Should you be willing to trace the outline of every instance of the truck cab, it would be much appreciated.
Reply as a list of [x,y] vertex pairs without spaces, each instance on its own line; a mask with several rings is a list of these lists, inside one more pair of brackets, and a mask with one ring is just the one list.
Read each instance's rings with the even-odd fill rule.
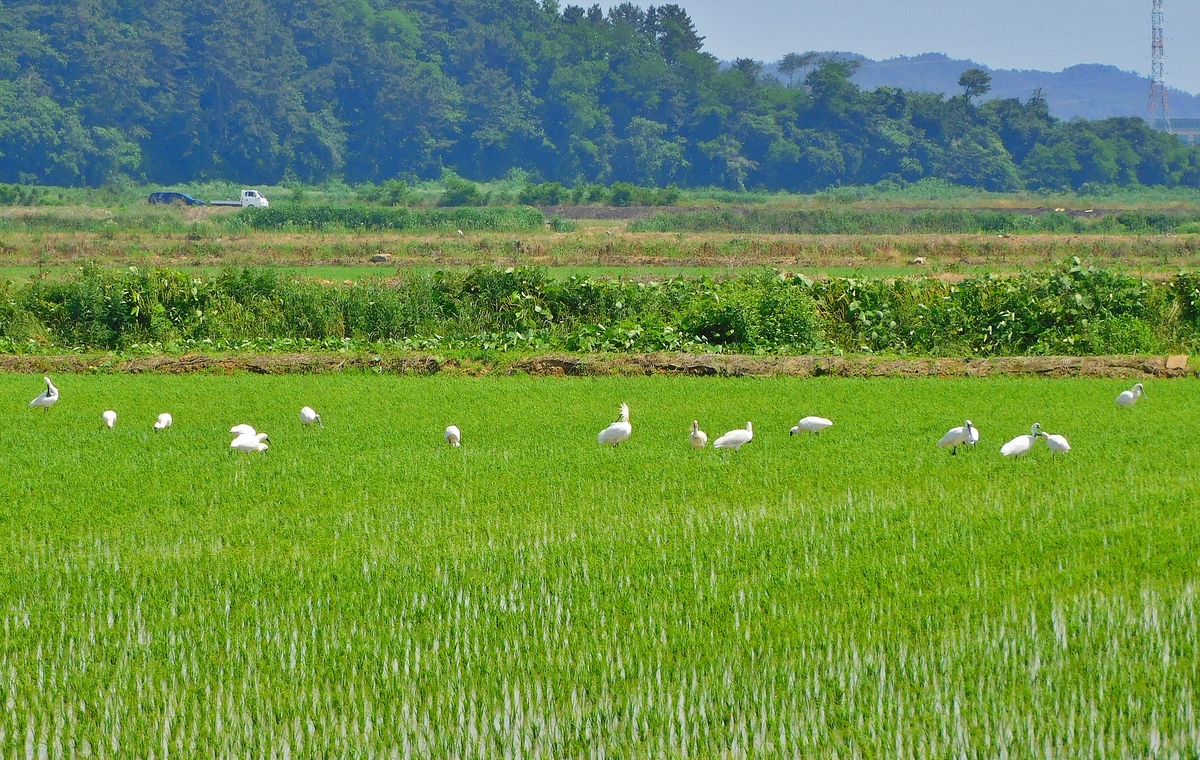
[[268,200],[257,191],[250,189],[242,190],[241,199],[241,207],[260,207],[265,208],[270,206]]

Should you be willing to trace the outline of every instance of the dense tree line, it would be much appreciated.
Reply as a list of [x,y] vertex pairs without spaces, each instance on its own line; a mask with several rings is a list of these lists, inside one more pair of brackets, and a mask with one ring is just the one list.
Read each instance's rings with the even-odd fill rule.
[[977,101],[987,90],[986,79],[964,79],[964,94],[955,98],[889,89],[862,91],[850,81],[854,63],[790,56],[777,79],[749,59],[725,68],[702,48],[703,39],[680,6],[560,7],[555,0],[200,0],[187,3],[152,0],[11,0],[0,4],[0,182],[96,185],[123,176],[159,183],[221,178],[272,184],[288,177],[313,183],[337,175],[351,182],[438,177],[449,167],[464,176],[487,180],[521,168],[538,180],[580,183],[746,187],[808,191],[835,185],[940,177],[957,183],[1000,190],[1143,184],[1200,186],[1200,152],[1133,119],[1062,123],[1052,118],[1043,99]]

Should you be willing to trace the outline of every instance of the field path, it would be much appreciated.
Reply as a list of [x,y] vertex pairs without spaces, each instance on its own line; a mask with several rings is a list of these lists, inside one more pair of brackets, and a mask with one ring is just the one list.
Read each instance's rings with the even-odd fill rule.
[[695,354],[668,354],[586,355],[554,354],[488,361],[417,354],[366,354],[360,355],[305,353],[214,356],[195,354],[124,359],[108,356],[0,356],[0,373],[29,373],[230,374],[238,372],[273,375],[294,374],[320,374],[367,370],[406,375],[461,375],[470,376],[526,374],[536,376],[631,376],[676,375],[747,377],[962,377],[1011,376],[1121,378],[1170,378],[1195,376],[1186,356],[1015,357],[985,358],[908,358],[805,356],[758,356]]

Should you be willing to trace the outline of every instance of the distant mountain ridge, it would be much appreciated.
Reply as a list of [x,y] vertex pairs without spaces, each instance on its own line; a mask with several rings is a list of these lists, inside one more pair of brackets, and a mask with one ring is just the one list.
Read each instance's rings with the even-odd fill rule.
[[[992,75],[992,89],[987,98],[1017,98],[1024,101],[1039,87],[1055,117],[1068,120],[1077,117],[1091,120],[1122,116],[1142,117],[1146,115],[1150,81],[1148,77],[1110,65],[1080,64],[1058,72],[1010,69],[994,69],[970,60],[954,59],[940,53],[930,53],[909,57],[905,56],[879,61],[855,53],[829,52],[819,55],[859,61],[862,67],[852,80],[866,90],[883,86],[949,95],[962,94],[956,80],[968,68],[980,68]],[[1171,116],[1181,118],[1200,118],[1200,96],[1169,88],[1168,96]],[[778,74],[773,63],[766,70]]]

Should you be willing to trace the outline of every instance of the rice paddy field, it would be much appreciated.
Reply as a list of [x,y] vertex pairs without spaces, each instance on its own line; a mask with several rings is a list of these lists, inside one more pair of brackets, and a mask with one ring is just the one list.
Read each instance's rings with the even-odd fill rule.
[[[581,757],[1195,757],[1200,751],[1197,698],[1200,404],[1195,379],[1159,381],[1132,410],[1113,405],[1123,381],[1007,379],[970,380],[405,378],[364,373],[326,376],[60,376],[61,401],[47,412],[26,407],[43,388],[41,377],[0,374],[0,757]],[[997,449],[1035,422],[1069,437],[1075,450],[1054,461],[1043,443],[1025,460],[1004,460]],[[756,438],[739,452],[693,451],[687,443],[693,418],[713,437],[753,420]],[[983,432],[980,445],[955,457],[934,445],[944,431],[970,417]],[[231,456],[227,428],[246,422],[270,434],[269,452]],[[598,447],[595,437],[625,401],[632,407],[633,438],[616,449]],[[837,424],[819,436],[788,437],[788,428],[805,413],[829,416]],[[306,403],[322,413],[326,428],[303,428],[296,415]],[[452,422],[464,430],[461,450],[444,446],[441,430]],[[151,424],[162,410],[174,413],[175,427],[155,434]],[[118,411],[115,430],[100,429],[100,412]]]

